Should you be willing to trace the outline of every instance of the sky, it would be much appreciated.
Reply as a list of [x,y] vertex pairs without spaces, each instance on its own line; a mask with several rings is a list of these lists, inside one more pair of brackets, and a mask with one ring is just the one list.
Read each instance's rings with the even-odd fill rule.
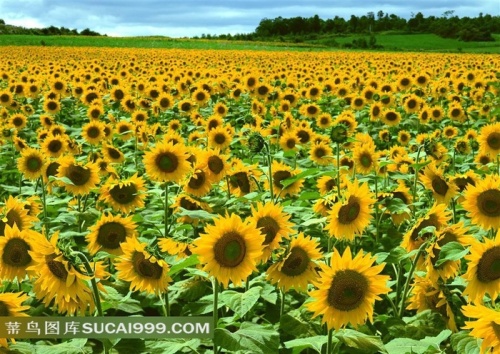
[[205,34],[252,33],[263,18],[273,19],[279,16],[286,18],[298,16],[311,17],[317,14],[322,20],[339,16],[347,19],[353,14],[357,16],[365,15],[370,11],[376,14],[379,10],[408,19],[414,14],[420,12],[425,16],[442,16],[445,11],[454,10],[454,15],[476,17],[481,13],[500,16],[500,0],[367,0],[354,2],[350,0],[308,0],[304,1],[288,0],[229,0],[217,1],[195,0],[76,0],[0,0],[0,18],[9,24],[32,28],[41,28],[50,26],[63,27],[80,31],[87,28],[109,36],[137,36],[160,35],[172,37],[191,37]]

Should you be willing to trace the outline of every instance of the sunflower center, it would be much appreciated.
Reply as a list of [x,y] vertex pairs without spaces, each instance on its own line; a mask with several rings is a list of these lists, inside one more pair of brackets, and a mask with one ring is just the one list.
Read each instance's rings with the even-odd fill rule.
[[491,282],[496,280],[500,278],[500,246],[495,246],[485,251],[478,263],[477,270],[477,278],[480,282],[485,283]]
[[280,227],[278,223],[277,223],[275,219],[269,216],[267,216],[260,218],[257,222],[257,228],[260,228],[262,233],[265,235],[265,241],[264,239],[263,245],[267,245],[271,243],[273,241],[280,229]]
[[7,212],[6,217],[7,221],[6,224],[12,227],[15,223],[19,229],[20,230],[22,230],[24,225],[23,224],[22,218],[16,210],[12,209],[11,209]]
[[115,249],[119,248],[120,243],[124,241],[127,233],[125,227],[121,223],[115,222],[109,222],[100,226],[97,237],[97,243],[106,248],[111,249]]
[[100,133],[100,129],[97,127],[90,127],[87,131],[87,135],[91,138],[95,138],[99,137]]
[[438,194],[442,196],[445,196],[449,188],[449,187],[446,182],[441,177],[437,176],[435,176],[432,180],[432,187],[434,191]]
[[491,189],[481,193],[477,198],[477,204],[478,208],[482,214],[491,217],[500,217],[500,191],[495,189]]
[[57,109],[58,108],[58,104],[54,101],[51,101],[47,103],[47,107],[49,111],[53,111]]
[[226,233],[218,240],[214,246],[214,257],[218,264],[222,267],[229,268],[233,268],[238,266],[244,260],[246,252],[246,246],[245,241],[242,236],[238,233],[234,231],[231,231]]
[[221,145],[225,143],[226,142],[226,138],[224,134],[220,133],[217,133],[214,138],[214,140],[217,144]]
[[278,188],[283,188],[282,181],[292,177],[291,173],[288,171],[278,171],[273,174],[273,180],[274,185]]
[[311,115],[313,115],[317,113],[318,111],[317,107],[312,105],[307,107],[307,113]]
[[57,153],[61,150],[63,145],[61,141],[59,140],[53,140],[49,142],[48,147],[49,151],[53,153]]
[[19,127],[23,125],[24,121],[22,118],[16,117],[15,119],[14,117],[13,124],[17,127]]
[[326,153],[325,149],[320,147],[321,148],[316,148],[314,153],[317,158],[321,158],[325,156],[326,154]]
[[490,148],[495,150],[499,150],[500,148],[500,133],[496,132],[492,132],[494,133],[489,134],[487,138],[487,143]]
[[240,188],[240,190],[244,193],[249,193],[250,191],[250,181],[248,175],[244,172],[237,172],[230,177],[230,181],[233,186]]
[[71,181],[74,185],[79,186],[85,185],[89,180],[91,176],[91,174],[90,169],[77,165],[72,165],[68,167],[67,177],[71,180]]
[[310,259],[306,251],[300,247],[295,247],[291,249],[290,253],[284,262],[280,272],[290,277],[300,276],[302,274],[306,271],[310,263]]
[[197,204],[185,198],[182,198],[180,202],[180,206],[185,209],[188,210],[192,211],[197,210],[201,210],[201,207]]
[[110,157],[115,160],[120,159],[121,155],[119,151],[113,148],[108,148],[107,150]]
[[350,224],[357,219],[358,216],[360,212],[360,205],[358,199],[355,197],[351,196],[348,201],[347,205],[343,205],[340,209],[338,215],[338,219],[340,223],[346,225]]
[[135,185],[131,183],[130,184],[121,186],[117,185],[112,188],[111,188],[109,192],[114,201],[115,201],[120,204],[128,204],[133,202],[136,198],[137,193],[137,189]]
[[2,260],[4,264],[14,267],[23,267],[29,264],[32,259],[28,252],[31,248],[27,242],[19,238],[11,238],[5,245],[2,256]]
[[48,166],[46,170],[46,176],[47,178],[51,176],[55,176],[57,174],[58,170],[58,169],[60,165],[58,162],[51,162]]
[[156,158],[155,163],[158,168],[163,172],[167,173],[171,173],[175,171],[177,169],[178,165],[178,159],[176,155],[172,153],[168,152],[166,152],[159,154]]
[[198,189],[202,187],[205,183],[206,181],[205,172],[201,171],[197,171],[190,179],[188,183],[188,186],[192,189]]
[[390,111],[385,115],[386,119],[387,120],[391,122],[396,121],[398,116],[397,115],[395,112]]
[[26,167],[27,165],[28,170],[29,170],[33,172],[39,171],[42,166],[42,162],[40,158],[37,156],[30,156],[27,160]]
[[220,157],[213,155],[215,156],[210,156],[208,160],[208,167],[212,173],[218,174],[223,170],[224,166],[223,162]]
[[371,155],[368,153],[363,153],[360,157],[359,161],[363,167],[367,168],[371,167],[373,161]]
[[9,306],[4,302],[2,301],[0,301],[0,317],[5,317],[10,316]]
[[[52,274],[62,281],[66,281],[66,280],[69,274],[64,265],[62,262],[53,260],[54,259],[49,259],[51,260],[47,261],[47,265]],[[51,258],[54,256],[48,256]]]
[[328,292],[327,301],[330,306],[341,311],[349,311],[357,309],[362,304],[368,289],[369,284],[365,276],[351,269],[347,269],[339,271],[335,274]]
[[305,144],[309,142],[310,140],[310,135],[307,131],[303,130],[299,130],[301,131],[298,131],[297,135],[301,143]]
[[151,262],[150,260],[145,258],[144,254],[141,252],[135,252],[132,259],[134,271],[141,277],[148,278],[156,279],[160,279],[162,275],[163,271],[162,267],[156,263]]

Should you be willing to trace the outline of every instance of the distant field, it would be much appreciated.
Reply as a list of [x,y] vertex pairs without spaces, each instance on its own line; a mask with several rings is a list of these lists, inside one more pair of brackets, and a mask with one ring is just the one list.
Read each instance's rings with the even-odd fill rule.
[[[96,37],[74,36],[45,36],[23,35],[0,35],[0,46],[37,46],[41,45],[52,46],[65,46],[78,47],[82,46],[103,47],[146,48],[173,48],[196,49],[225,49],[248,50],[256,49],[265,50],[337,50],[332,44],[336,42],[339,47],[361,37],[360,35],[343,37],[335,36],[324,36],[318,39],[300,43],[278,42],[235,41],[192,39],[180,39],[157,36],[149,37]],[[380,50],[395,51],[456,52],[489,53],[500,53],[500,34],[494,34],[495,42],[463,42],[453,39],[445,39],[433,34],[416,34],[412,35],[402,34],[380,34],[376,36],[377,44],[384,47]]]

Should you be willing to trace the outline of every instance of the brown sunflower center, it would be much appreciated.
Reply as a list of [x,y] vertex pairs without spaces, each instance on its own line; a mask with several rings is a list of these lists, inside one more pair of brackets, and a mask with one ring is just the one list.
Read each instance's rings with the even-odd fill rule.
[[43,164],[41,159],[37,156],[29,156],[26,162],[26,166],[28,170],[32,172],[36,172],[39,171]]
[[280,272],[290,277],[299,276],[304,273],[307,269],[309,265],[310,259],[306,251],[300,247],[295,247],[291,249],[290,253],[284,262]]
[[370,153],[367,152],[362,154],[361,155],[359,159],[360,162],[363,167],[368,168],[372,166],[373,161],[372,157]]
[[345,270],[337,271],[333,279],[330,287],[328,291],[327,301],[330,306],[341,311],[349,311],[357,309],[363,302],[368,291],[369,284],[365,276],[351,269],[347,269]]
[[305,144],[309,142],[311,137],[309,133],[308,132],[304,130],[301,130],[297,132],[297,135],[301,143]]
[[[372,113],[374,117],[375,115],[375,117],[379,115],[381,111],[379,106],[374,106],[372,109]],[[389,118],[386,119],[390,120]]]
[[315,149],[314,154],[317,158],[321,158],[325,156],[326,154],[326,152],[324,148],[320,147],[319,147]]
[[69,178],[74,185],[79,186],[85,185],[90,179],[91,177],[91,173],[90,169],[77,165],[73,165],[69,166],[65,177]]
[[356,220],[360,213],[360,207],[359,200],[355,197],[351,196],[349,199],[347,204],[342,206],[339,210],[338,217],[339,222],[344,225],[346,225],[350,224],[354,221]]
[[434,191],[438,194],[444,197],[449,189],[449,187],[445,180],[438,176],[435,176],[432,180],[432,187]]
[[102,225],[101,225],[98,231],[97,239],[97,243],[105,248],[112,249],[117,249],[121,243],[126,239],[127,232],[125,228],[122,223],[116,222],[108,222]]
[[417,104],[416,100],[412,99],[410,100],[409,100],[407,104],[408,108],[413,109],[415,108]]
[[58,172],[58,169],[60,165],[58,162],[51,162],[48,166],[45,173],[47,178],[51,176],[56,176]]
[[307,113],[311,115],[315,115],[318,111],[318,108],[316,106],[312,105],[311,105],[307,107]]
[[19,127],[23,125],[24,121],[22,118],[18,117],[17,117],[15,118],[14,118],[12,122],[14,126]]
[[1,301],[0,302],[0,317],[5,317],[10,316],[10,312],[9,307],[5,302]]
[[273,181],[274,185],[278,188],[283,188],[283,186],[282,181],[292,177],[292,174],[288,171],[276,171],[273,175]]
[[226,141],[226,136],[222,133],[217,133],[216,135],[215,133],[214,140],[215,142],[220,145],[224,144]]
[[478,280],[483,283],[487,283],[496,280],[500,278],[500,246],[494,246],[483,253],[478,263],[476,276]]
[[135,252],[132,258],[132,261],[134,270],[139,276],[143,278],[160,279],[163,272],[163,268],[155,262],[151,262],[150,260],[145,258],[144,254],[141,252]]
[[333,190],[336,185],[336,181],[333,179],[329,179],[325,184],[325,188],[328,192],[329,191]]
[[478,195],[477,200],[477,206],[480,212],[484,215],[490,217],[500,217],[500,190],[491,189],[483,192]]
[[493,132],[489,134],[487,138],[487,143],[490,148],[496,150],[500,150],[500,133],[496,132]]
[[57,102],[53,101],[49,101],[47,104],[47,107],[49,111],[53,111],[57,109],[58,107],[58,106]]
[[47,261],[47,265],[52,274],[62,281],[66,281],[67,278],[69,273],[66,269],[65,265],[62,262],[53,260],[54,259],[50,259],[51,258],[55,257],[52,255],[47,257],[49,257],[50,260]]
[[291,138],[287,140],[286,143],[287,148],[292,149],[295,147],[296,143],[296,142],[295,138]]
[[224,165],[224,164],[221,158],[217,156],[213,155],[214,156],[210,156],[208,160],[208,167],[210,171],[216,174],[218,174],[223,171]]
[[99,136],[101,131],[100,130],[98,127],[90,127],[87,131],[87,135],[91,138],[98,138]]
[[155,163],[158,168],[159,169],[163,172],[167,173],[171,173],[175,171],[179,165],[177,156],[174,154],[170,152],[165,152],[158,154],[158,155],[155,160]]
[[126,185],[116,185],[112,188],[111,188],[109,192],[114,201],[120,204],[128,204],[133,202],[136,198],[138,192],[136,186],[132,183]]
[[32,259],[28,252],[32,249],[26,241],[19,238],[13,238],[6,242],[2,255],[2,262],[8,266],[17,267],[23,267],[29,264]]
[[188,186],[192,189],[200,189],[205,184],[206,180],[205,172],[203,171],[198,171],[194,173],[194,174],[190,179],[188,183]]
[[185,209],[188,210],[194,211],[195,210],[201,210],[202,208],[196,203],[191,201],[184,197],[180,200],[180,206]]
[[257,228],[260,228],[262,233],[265,235],[265,239],[263,243],[263,245],[267,245],[271,243],[274,239],[280,230],[280,226],[279,225],[274,218],[273,218],[269,216],[265,216],[258,219],[257,224]]
[[61,141],[59,140],[53,140],[49,142],[48,147],[49,151],[53,153],[57,153],[62,149],[63,145]]
[[398,117],[396,113],[392,111],[388,111],[390,112],[387,112],[385,116],[386,120],[387,120],[391,122],[396,121]]
[[246,246],[244,238],[237,231],[231,231],[226,233],[215,243],[214,248],[214,257],[218,264],[222,267],[229,268],[233,268],[238,266],[244,260],[246,253]]

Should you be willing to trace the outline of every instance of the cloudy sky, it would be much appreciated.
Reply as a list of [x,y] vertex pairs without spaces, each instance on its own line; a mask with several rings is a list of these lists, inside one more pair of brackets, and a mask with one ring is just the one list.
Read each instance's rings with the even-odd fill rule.
[[407,18],[420,11],[426,16],[441,16],[445,11],[454,10],[456,15],[475,17],[482,13],[496,16],[500,15],[500,0],[369,0],[353,2],[352,0],[310,0],[306,1],[286,0],[225,0],[221,1],[191,0],[68,0],[0,0],[0,16],[6,23],[27,27],[47,27],[51,25],[58,27],[75,28],[80,31],[86,28],[111,36],[129,36],[162,35],[174,37],[193,36],[204,34],[249,33],[254,31],[261,19],[266,18],[303,16],[310,17],[317,14],[323,19],[332,18],[336,15],[348,19],[351,14],[361,16],[371,11],[376,13],[380,10]]

